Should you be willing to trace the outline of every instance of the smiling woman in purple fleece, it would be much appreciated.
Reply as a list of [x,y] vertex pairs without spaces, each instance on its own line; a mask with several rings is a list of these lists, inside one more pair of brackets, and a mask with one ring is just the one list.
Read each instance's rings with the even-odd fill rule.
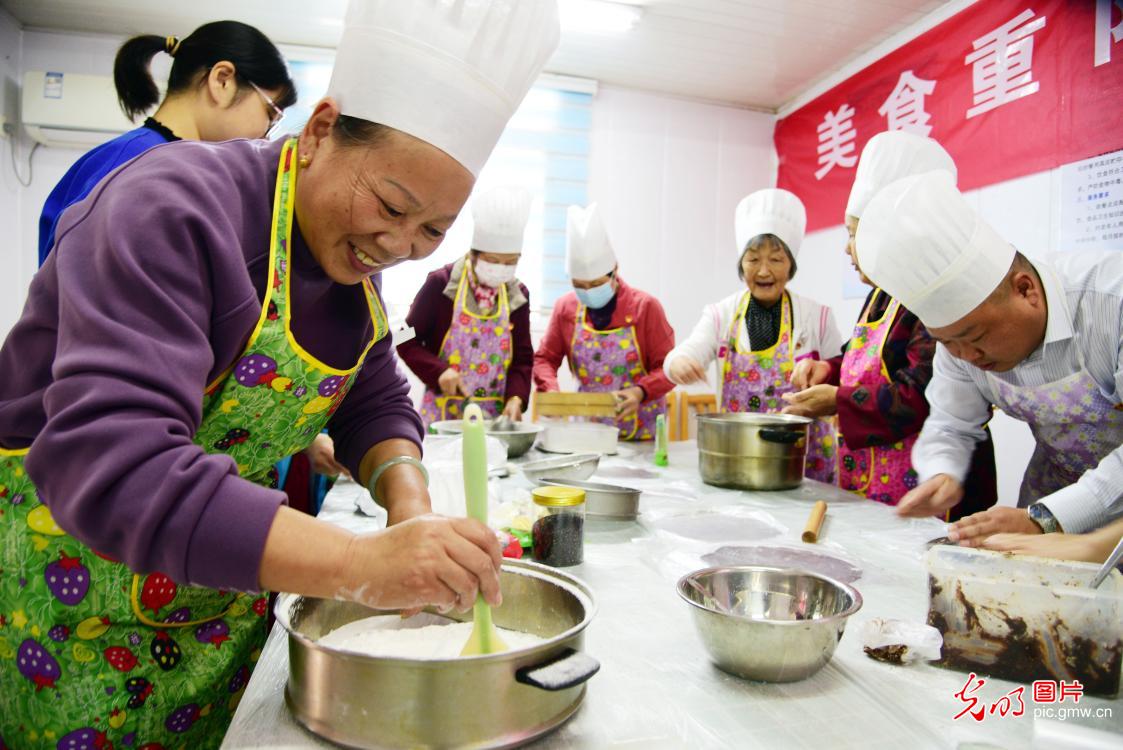
[[[218,747],[264,638],[265,597],[237,593],[270,590],[349,599],[377,608],[469,608],[478,593],[497,605],[499,550],[494,534],[472,520],[433,517],[420,458],[421,424],[398,372],[378,287],[382,269],[431,255],[465,202],[479,170],[558,38],[554,0],[493,0],[466,8],[372,0],[352,0],[329,92],[298,137],[278,142],[172,143],[151,149],[110,176],[60,218],[55,249],[32,283],[23,313],[0,351],[0,617],[0,706],[0,748]],[[273,462],[304,448],[325,425],[336,442],[339,459],[388,511],[390,529],[357,535],[284,507],[284,495],[268,485]]]

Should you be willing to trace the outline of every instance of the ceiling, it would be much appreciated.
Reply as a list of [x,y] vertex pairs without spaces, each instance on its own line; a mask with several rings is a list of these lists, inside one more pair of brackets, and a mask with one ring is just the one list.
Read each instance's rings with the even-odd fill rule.
[[[774,111],[855,58],[946,3],[939,0],[625,0],[643,7],[643,16],[630,32],[607,34],[565,32],[559,48],[546,67],[549,72],[596,79],[601,82],[696,99],[722,102]],[[159,0],[0,0],[1,4],[27,28],[123,34],[147,33],[184,35],[205,21],[230,18],[254,24],[278,43],[332,48],[338,42],[346,0],[194,0],[186,3],[166,3]]]

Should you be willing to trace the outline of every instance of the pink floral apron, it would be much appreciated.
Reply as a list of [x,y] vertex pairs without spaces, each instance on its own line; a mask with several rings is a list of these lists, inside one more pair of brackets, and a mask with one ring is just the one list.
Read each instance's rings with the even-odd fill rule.
[[[720,407],[722,412],[779,412],[784,405],[781,395],[795,390],[789,382],[795,361],[794,355],[791,299],[785,291],[783,305],[780,332],[776,343],[768,349],[757,351],[741,351],[740,332],[751,297],[746,290],[727,331],[726,342],[719,350],[720,372]],[[831,484],[836,484],[836,467],[837,461],[835,428],[831,420],[815,419],[809,429],[805,477]]]
[[996,399],[995,405],[1013,417],[1029,424],[1036,441],[1036,447],[1021,484],[1018,505],[1023,507],[1078,481],[1084,472],[1096,468],[1102,459],[1123,443],[1123,413],[1120,405],[1112,402],[1102,394],[1094,379],[1085,367],[1080,341],[1075,338],[1079,371],[1060,380],[1037,386],[1017,386],[1006,383],[989,372],[987,377]]
[[[838,438],[840,464],[839,471],[840,486],[844,489],[857,492],[870,499],[894,506],[911,489],[917,486],[917,474],[911,464],[911,450],[919,435],[913,434],[891,445],[865,448],[851,448],[846,445],[844,436],[840,432]],[[898,301],[892,299],[880,320],[868,321],[869,311],[881,290],[876,290],[854,331],[842,363],[840,385],[849,387],[863,386],[873,395],[881,386],[892,382],[882,357],[883,347],[900,306]]]
[[[470,312],[466,304],[468,270],[465,266],[458,284],[449,328],[441,344],[439,355],[449,366],[460,373],[462,383],[475,403],[490,417],[497,417],[503,410],[507,374],[512,358],[512,326],[510,320],[510,308],[506,284],[499,286],[497,310],[488,317]],[[444,396],[438,391],[427,388],[423,396],[420,412],[426,427],[433,422],[461,418],[467,399],[459,396]]]
[[[266,596],[215,590],[178,583],[158,571],[142,575],[80,543],[57,526],[23,468],[27,450],[0,450],[0,746],[28,750],[206,750],[219,747],[265,641]],[[307,446],[340,404],[371,345],[390,331],[377,293],[368,279],[362,283],[374,323],[374,336],[352,369],[338,371],[309,356],[291,336],[288,263],[296,179],[296,139],[283,146],[278,169],[271,234],[270,274],[259,320],[240,359],[205,390],[202,423],[193,440],[207,452],[231,455],[242,477],[269,485],[274,462]]]
[[[572,369],[579,382],[579,392],[605,392],[621,390],[634,386],[647,374],[634,324],[604,331],[593,329],[586,320],[586,306],[578,304],[573,338],[571,342],[569,357]],[[621,440],[654,440],[656,417],[666,411],[665,397],[643,402],[634,416],[624,419],[598,418],[594,420],[606,424],[614,424],[619,428]]]

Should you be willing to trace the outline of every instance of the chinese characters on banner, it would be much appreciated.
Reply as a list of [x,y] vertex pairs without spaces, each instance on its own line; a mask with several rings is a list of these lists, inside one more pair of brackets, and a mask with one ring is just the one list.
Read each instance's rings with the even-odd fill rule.
[[1041,0],[1004,0],[976,3],[884,57],[811,102],[778,121],[774,137],[780,162],[777,186],[797,193],[807,206],[809,231],[840,224],[859,155],[866,142],[878,132],[900,128],[939,140],[958,163],[960,189],[969,190],[1123,149],[1123,0]]

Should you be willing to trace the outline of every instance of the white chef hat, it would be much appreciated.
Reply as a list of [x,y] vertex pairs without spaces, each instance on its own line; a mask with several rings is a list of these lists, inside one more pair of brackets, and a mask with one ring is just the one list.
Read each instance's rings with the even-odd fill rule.
[[878,192],[866,208],[859,224],[856,245],[859,265],[866,276],[918,316],[927,327],[944,327],[962,319],[985,301],[1007,275],[1015,256],[1015,249],[976,214],[956,188],[951,174],[941,169],[896,181]]
[[616,267],[617,261],[610,242],[597,203],[592,203],[586,209],[575,205],[569,207],[567,213],[566,248],[566,269],[571,279],[586,281],[598,278],[607,274]]
[[560,39],[556,0],[350,0],[327,94],[338,102],[343,114],[390,126],[436,146],[477,176],[505,126]]
[[507,254],[521,254],[524,241],[524,233],[529,216],[533,197],[529,191],[515,187],[497,187],[476,196],[471,203],[474,226],[471,248],[476,251]]
[[957,168],[950,154],[935,140],[905,131],[887,131],[873,136],[864,147],[856,171],[845,214],[860,219],[868,203],[880,189],[899,179],[935,170],[942,170],[950,173],[954,181],[957,176]]
[[742,254],[749,243],[754,237],[764,234],[771,234],[782,240],[787,246],[793,257],[797,256],[804,235],[806,224],[806,211],[799,198],[787,190],[773,188],[756,191],[742,199],[735,210],[735,233],[738,257]]

